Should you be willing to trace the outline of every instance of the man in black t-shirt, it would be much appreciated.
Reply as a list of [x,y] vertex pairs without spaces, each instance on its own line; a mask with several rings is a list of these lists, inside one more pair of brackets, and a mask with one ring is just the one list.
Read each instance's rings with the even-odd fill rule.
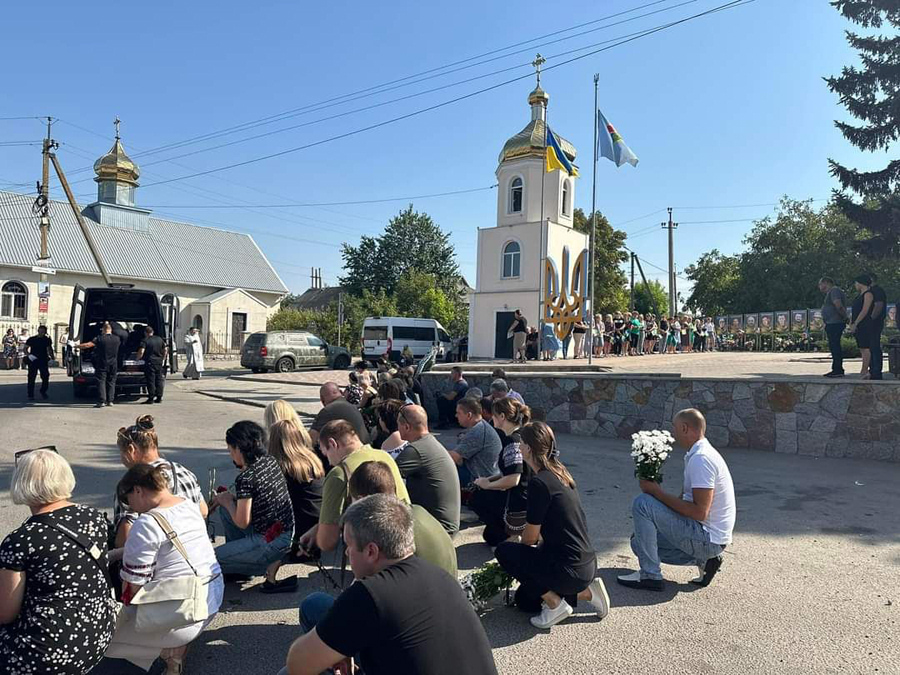
[[413,521],[410,507],[392,495],[378,494],[353,502],[342,518],[348,556],[356,581],[335,600],[322,593],[314,593],[303,601],[300,611],[302,628],[307,632],[291,646],[283,674],[318,673],[337,665],[347,673],[346,661],[358,654],[365,675],[459,675],[496,675],[497,671],[487,637],[479,620],[458,583],[443,570],[415,556]]
[[38,334],[29,338],[25,343],[25,347],[27,354],[26,359],[28,367],[27,386],[27,395],[29,399],[34,399],[34,391],[37,374],[40,372],[42,384],[40,390],[42,398],[48,399],[49,375],[49,361],[54,355],[52,341],[47,335],[47,327],[42,325],[38,329]]
[[369,444],[369,434],[362,416],[358,407],[350,403],[344,398],[339,386],[333,382],[327,382],[320,387],[320,400],[323,406],[317,415],[309,430],[314,446],[318,444],[318,436],[324,426],[329,422],[340,419],[349,422],[354,428],[362,444]]
[[109,322],[104,322],[101,334],[90,342],[79,344],[81,350],[92,349],[91,360],[94,367],[98,382],[99,401],[96,407],[110,406],[114,403],[118,368],[118,359],[121,345],[123,341],[120,336],[113,333],[113,325]]
[[145,363],[145,375],[148,398],[144,404],[161,403],[165,379],[164,370],[164,364],[167,354],[167,350],[165,342],[161,337],[154,335],[154,328],[148,325],[145,329],[145,338],[141,343],[137,353],[137,360],[144,359]]
[[883,380],[883,355],[881,343],[881,335],[885,325],[887,309],[887,295],[881,286],[877,284],[877,277],[871,273],[873,283],[869,290],[873,293],[873,306],[870,314],[873,322],[872,333],[872,339],[870,347],[871,355],[869,373],[872,380]]

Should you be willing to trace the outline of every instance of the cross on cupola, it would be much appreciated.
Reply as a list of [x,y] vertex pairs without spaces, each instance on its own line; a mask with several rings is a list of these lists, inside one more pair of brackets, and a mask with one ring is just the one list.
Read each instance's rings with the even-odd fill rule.
[[537,53],[535,60],[530,64],[535,68],[536,72],[537,88],[540,88],[541,82],[541,69],[542,65],[547,61],[540,53]]
[[117,115],[114,121],[115,131],[115,138],[116,140],[120,140],[120,125],[121,121],[119,117]]

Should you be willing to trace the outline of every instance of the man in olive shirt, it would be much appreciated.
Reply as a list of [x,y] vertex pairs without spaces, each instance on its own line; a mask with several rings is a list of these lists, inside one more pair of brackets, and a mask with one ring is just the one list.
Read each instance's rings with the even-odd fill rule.
[[401,475],[405,478],[412,503],[423,507],[440,522],[449,535],[453,536],[459,530],[460,510],[460,482],[456,466],[445,448],[429,431],[426,410],[419,405],[407,405],[400,408],[397,418],[398,428],[402,440],[409,442],[395,459]]
[[319,434],[326,424],[334,420],[345,420],[351,424],[362,443],[369,443],[369,435],[359,409],[345,399],[338,385],[333,382],[326,382],[320,389],[320,400],[323,406],[317,415],[309,431],[314,446],[318,441]]
[[[415,555],[445,570],[456,580],[458,574],[458,566],[456,550],[450,536],[439,522],[422,506],[413,503],[412,510],[414,525]],[[353,474],[349,483],[351,497],[354,501],[376,494],[385,494],[394,495],[396,491],[396,484],[388,465],[378,462],[363,462]]]
[[410,498],[396,464],[388,453],[362,444],[353,426],[345,420],[333,420],[323,427],[318,436],[319,447],[333,468],[326,475],[322,493],[322,502],[318,524],[309,529],[300,539],[300,545],[306,552],[316,547],[322,551],[331,551],[336,547],[340,537],[340,519],[349,501],[348,483],[353,473],[363,462],[374,461],[388,465],[396,482],[396,496],[409,504]]

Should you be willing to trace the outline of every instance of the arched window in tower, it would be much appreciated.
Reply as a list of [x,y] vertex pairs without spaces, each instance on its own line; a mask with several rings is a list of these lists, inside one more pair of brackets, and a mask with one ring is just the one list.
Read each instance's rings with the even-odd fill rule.
[[508,209],[509,213],[520,213],[523,209],[523,197],[524,187],[522,178],[517,176],[510,182],[509,193],[509,200]]
[[505,245],[503,250],[502,273],[502,278],[516,278],[520,276],[520,269],[521,251],[519,243],[511,241]]
[[25,287],[22,283],[15,281],[9,281],[2,285],[2,289],[0,289],[0,317],[7,319],[14,319],[23,320],[27,319],[27,291]]
[[562,200],[561,209],[562,215],[567,216],[571,215],[571,185],[569,179],[563,181],[562,194]]

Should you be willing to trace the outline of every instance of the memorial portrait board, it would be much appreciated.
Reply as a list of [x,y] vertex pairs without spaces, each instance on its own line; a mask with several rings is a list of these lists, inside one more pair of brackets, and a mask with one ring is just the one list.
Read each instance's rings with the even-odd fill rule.
[[743,330],[743,315],[731,315],[729,318],[729,331],[733,333],[739,332]]
[[808,309],[809,323],[809,327],[811,331],[824,331],[824,322],[821,309]]
[[768,333],[772,332],[773,327],[774,323],[774,313],[770,312],[766,313],[761,313],[759,316],[759,331],[762,333]]
[[780,333],[790,331],[790,311],[776,311],[774,314],[774,331]]
[[757,332],[759,324],[759,314],[744,314],[744,326],[746,332]]
[[791,311],[791,330],[795,332],[802,332],[806,330],[808,317],[807,310],[803,309],[802,310],[796,309]]

